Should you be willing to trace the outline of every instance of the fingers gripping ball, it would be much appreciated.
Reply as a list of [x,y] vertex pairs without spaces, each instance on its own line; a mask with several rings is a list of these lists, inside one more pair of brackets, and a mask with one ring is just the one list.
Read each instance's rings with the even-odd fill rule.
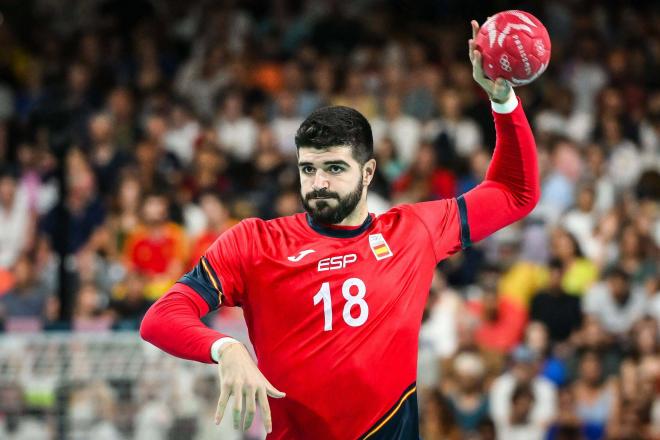
[[485,74],[493,80],[499,77],[506,79],[514,86],[529,84],[541,75],[546,69],[549,63],[551,51],[551,42],[545,26],[533,15],[519,10],[508,10],[496,14],[489,18],[480,28],[475,41],[477,50],[482,54],[482,66]]

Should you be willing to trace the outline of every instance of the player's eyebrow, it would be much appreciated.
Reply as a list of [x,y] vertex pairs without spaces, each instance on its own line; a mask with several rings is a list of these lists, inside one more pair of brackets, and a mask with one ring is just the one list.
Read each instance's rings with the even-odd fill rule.
[[[350,168],[349,164],[343,160],[330,160],[332,161],[327,161],[323,162],[324,167],[325,166],[332,165],[341,165]],[[313,166],[315,165],[311,162],[299,162],[298,165],[299,167],[306,166]]]

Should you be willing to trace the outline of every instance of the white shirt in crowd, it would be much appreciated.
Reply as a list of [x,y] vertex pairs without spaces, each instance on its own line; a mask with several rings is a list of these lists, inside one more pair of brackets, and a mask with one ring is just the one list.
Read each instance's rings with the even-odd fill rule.
[[0,268],[10,268],[14,263],[24,248],[28,235],[29,223],[29,207],[27,195],[19,186],[15,193],[12,206],[8,209],[0,204]]
[[432,120],[426,123],[423,128],[423,135],[424,139],[430,142],[434,141],[440,133],[445,133],[454,146],[456,153],[462,157],[466,158],[482,147],[482,134],[476,122],[468,118],[463,118],[457,121],[441,118]]
[[280,150],[285,156],[295,156],[296,154],[295,136],[298,129],[304,120],[297,117],[277,117],[272,121],[271,126]]
[[630,296],[624,305],[619,306],[615,301],[607,283],[602,282],[595,285],[587,291],[583,299],[583,310],[585,314],[591,315],[597,318],[606,331],[615,334],[621,334],[626,332],[631,328],[634,323],[645,315],[647,311],[648,302],[645,293],[641,287],[635,286],[631,288]]
[[534,119],[534,128],[540,132],[544,132],[566,137],[576,142],[582,143],[588,141],[593,129],[594,123],[593,113],[575,111],[566,116],[557,111],[551,109],[547,109],[539,112]]
[[187,165],[192,161],[194,154],[194,145],[200,134],[200,126],[198,122],[192,120],[180,127],[172,128],[166,132],[164,139],[165,148],[176,156],[180,160],[182,164]]
[[389,138],[393,141],[398,157],[405,166],[407,166],[414,161],[421,140],[422,132],[421,125],[417,119],[405,115],[401,115],[392,120],[381,118],[374,119],[371,123],[374,144],[378,144],[385,138]]
[[235,120],[220,119],[216,126],[218,133],[218,137],[225,151],[240,160],[244,161],[248,159],[252,156],[257,138],[258,130],[256,123],[250,117],[242,117]]
[[555,386],[546,378],[539,376],[532,379],[531,388],[534,398],[529,417],[529,424],[521,426],[512,426],[511,421],[511,412],[512,398],[516,385],[516,379],[512,373],[507,372],[494,380],[490,394],[490,413],[496,427],[497,438],[506,439],[523,439],[528,440],[543,439],[547,429],[556,415],[557,395]]

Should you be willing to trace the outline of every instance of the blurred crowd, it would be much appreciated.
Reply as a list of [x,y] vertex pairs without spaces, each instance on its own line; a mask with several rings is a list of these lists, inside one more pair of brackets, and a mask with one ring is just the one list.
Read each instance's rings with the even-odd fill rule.
[[[162,2],[145,0],[7,0],[0,11],[0,323],[4,332],[136,330],[147,308],[189,269],[217,236],[245,217],[275,218],[301,211],[293,134],[306,115],[322,105],[348,105],[361,111],[372,124],[378,168],[369,196],[370,211],[381,214],[393,205],[458,196],[483,180],[496,139],[488,100],[473,80],[467,53],[470,18],[483,22],[490,12],[477,0],[404,2],[377,0],[347,2],[312,0]],[[534,2],[497,2],[497,10],[519,6],[543,20],[552,38],[552,61],[542,78],[517,90],[536,135],[542,181],[542,200],[529,217],[439,264],[420,335],[419,388],[423,439],[648,439],[660,437],[660,289],[658,285],[660,220],[660,8],[653,2],[559,0]],[[20,424],[9,424],[0,417],[0,438],[22,438]],[[132,433],[109,425],[105,438],[130,438]],[[223,322],[241,320],[240,310],[220,310]],[[159,438],[179,438],[165,430]]]

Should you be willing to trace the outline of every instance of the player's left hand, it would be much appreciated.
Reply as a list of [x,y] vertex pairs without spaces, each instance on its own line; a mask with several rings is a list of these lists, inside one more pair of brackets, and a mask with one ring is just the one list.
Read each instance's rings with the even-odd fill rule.
[[498,103],[503,103],[509,98],[512,91],[512,87],[509,82],[502,78],[498,78],[494,81],[488,78],[484,73],[482,65],[482,55],[476,47],[475,40],[479,31],[480,27],[476,20],[471,20],[472,38],[468,40],[469,52],[469,56],[473,69],[473,77],[478,84],[484,89],[492,101]]
[[233,413],[234,429],[247,430],[251,425],[255,415],[257,402],[261,411],[265,429],[269,434],[272,430],[272,421],[268,398],[284,398],[285,394],[274,387],[259,370],[246,348],[241,343],[230,343],[220,349],[220,358],[218,364],[218,368],[221,384],[221,392],[215,415],[215,423],[219,424],[223,417],[230,396],[233,395],[235,400]]

